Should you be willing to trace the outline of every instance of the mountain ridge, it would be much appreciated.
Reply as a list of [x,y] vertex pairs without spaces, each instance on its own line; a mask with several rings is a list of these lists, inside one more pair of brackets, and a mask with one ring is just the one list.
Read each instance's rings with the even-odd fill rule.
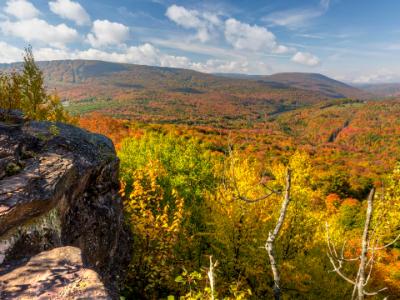
[[[98,60],[85,60],[80,59],[76,60],[67,60],[39,61],[38,64],[43,70],[48,81],[57,81],[75,83],[81,79],[87,79],[91,77],[97,77],[115,73],[124,72],[140,71],[146,69],[150,72],[173,73],[177,74],[182,73],[193,76],[202,76],[210,78],[221,78],[233,80],[249,80],[267,84],[271,88],[296,88],[318,92],[326,96],[334,98],[343,98],[347,97],[364,98],[368,97],[367,93],[357,88],[331,78],[325,75],[318,73],[292,72],[285,72],[268,75],[256,75],[225,73],[205,73],[189,69],[179,68],[163,67],[124,63],[109,62]],[[62,74],[56,71],[58,67],[62,68],[63,64],[65,71],[68,71],[68,67],[72,68],[71,73],[72,80],[58,76]],[[22,64],[18,62],[9,64],[0,64],[0,69],[10,69],[12,68],[19,69]],[[84,66],[84,73],[79,72],[82,66]],[[333,90],[333,88],[340,89],[340,91]],[[312,83],[317,84],[312,87]]]
[[[63,100],[68,100],[71,112],[80,114],[95,111],[143,121],[191,122],[202,123],[218,122],[222,119],[231,122],[247,120],[261,120],[269,116],[338,98],[367,99],[369,95],[362,91],[321,75],[306,74],[298,75],[293,73],[254,77],[244,79],[232,78],[185,69],[85,60],[38,61],[38,63],[44,74],[46,84],[49,90],[55,90]],[[0,71],[22,68],[20,63],[0,65]]]
[[272,84],[278,84],[282,86],[292,87],[319,92],[329,97],[336,98],[367,98],[369,97],[368,93],[358,88],[337,80],[331,78],[323,74],[317,73],[295,72],[284,72],[280,73],[276,73],[271,75],[245,75],[241,78],[248,78],[246,79],[261,81]]

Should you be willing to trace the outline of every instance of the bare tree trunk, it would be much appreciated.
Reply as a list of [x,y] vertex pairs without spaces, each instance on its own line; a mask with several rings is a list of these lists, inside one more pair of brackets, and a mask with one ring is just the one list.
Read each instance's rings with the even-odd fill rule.
[[210,284],[211,296],[211,300],[213,300],[215,299],[214,294],[214,266],[215,266],[212,261],[212,256],[209,257],[210,263],[210,265],[209,270],[207,276],[208,274]]
[[[375,260],[374,259],[375,251],[386,249],[400,239],[400,234],[393,240],[389,243],[380,247],[376,247],[376,245],[371,245],[371,241],[373,241],[373,233],[371,237],[370,230],[373,213],[374,205],[375,188],[372,188],[367,200],[367,206],[366,219],[363,232],[361,246],[361,253],[359,257],[348,258],[344,257],[345,241],[342,247],[341,253],[339,254],[329,236],[329,227],[327,223],[327,234],[328,256],[335,272],[341,277],[352,285],[353,287],[352,299],[364,300],[366,296],[372,296],[376,295],[388,289],[386,287],[373,292],[368,292],[365,287],[371,278],[372,271]],[[360,261],[357,274],[354,280],[349,278],[341,271],[344,262],[348,262],[359,261]],[[367,257],[370,252],[370,258]]]
[[271,233],[270,231],[265,247],[268,253],[274,280],[274,286],[273,291],[275,300],[280,300],[281,295],[280,280],[280,275],[276,258],[275,250],[274,245],[276,239],[280,231],[286,216],[287,210],[290,200],[291,178],[291,172],[288,168],[286,179],[286,185],[284,199],[281,209],[280,214],[275,228]]
[[364,290],[366,278],[366,270],[367,258],[369,243],[369,230],[373,212],[373,201],[375,193],[375,189],[373,188],[370,193],[367,202],[368,205],[366,215],[366,219],[362,239],[361,249],[360,262],[358,276],[357,286],[358,296],[358,300],[365,300],[365,294]]

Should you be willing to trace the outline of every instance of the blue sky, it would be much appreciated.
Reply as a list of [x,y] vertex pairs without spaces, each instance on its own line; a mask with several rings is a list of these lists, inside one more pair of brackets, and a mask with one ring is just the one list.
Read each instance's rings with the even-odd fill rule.
[[0,0],[0,64],[21,60],[22,49],[27,45],[32,44],[37,60],[74,59],[91,59],[193,69],[205,72],[219,72],[261,74],[294,71],[322,73],[344,81],[363,83],[400,81],[400,0],[253,0],[249,1],[207,0],[174,0],[113,0],[90,1],[78,0]]

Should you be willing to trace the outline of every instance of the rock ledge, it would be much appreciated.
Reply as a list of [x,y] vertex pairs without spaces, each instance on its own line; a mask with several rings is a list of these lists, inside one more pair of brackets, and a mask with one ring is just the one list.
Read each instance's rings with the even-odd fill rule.
[[109,290],[116,294],[130,260],[130,244],[131,238],[123,220],[122,202],[118,194],[119,189],[118,174],[118,162],[112,142],[104,136],[93,134],[81,129],[64,124],[45,122],[27,122],[18,118],[18,114],[2,122],[0,113],[0,272],[13,265],[25,262],[31,257],[41,252],[64,246],[74,246],[81,250],[84,264],[97,272]]

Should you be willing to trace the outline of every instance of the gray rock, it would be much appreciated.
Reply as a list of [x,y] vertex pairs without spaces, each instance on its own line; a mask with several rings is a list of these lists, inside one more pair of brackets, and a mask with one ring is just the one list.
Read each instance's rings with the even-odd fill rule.
[[118,162],[113,144],[108,138],[65,124],[45,122],[25,122],[18,126],[8,126],[0,121],[0,270],[39,253],[57,247],[70,245],[80,248],[85,264],[97,271],[108,288],[115,294],[119,287],[130,260],[131,238],[123,219],[122,201],[118,194],[119,189],[118,172]]

